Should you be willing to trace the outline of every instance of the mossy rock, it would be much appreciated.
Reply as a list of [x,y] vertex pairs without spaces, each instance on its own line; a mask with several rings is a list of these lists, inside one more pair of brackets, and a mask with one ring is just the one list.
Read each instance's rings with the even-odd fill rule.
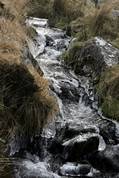
[[76,73],[80,72],[77,70],[80,70],[80,64],[78,59],[79,59],[81,49],[82,49],[84,43],[78,41],[74,41],[76,42],[73,42],[68,50],[64,53],[62,57],[64,61],[66,64],[67,65],[72,68],[75,72]]

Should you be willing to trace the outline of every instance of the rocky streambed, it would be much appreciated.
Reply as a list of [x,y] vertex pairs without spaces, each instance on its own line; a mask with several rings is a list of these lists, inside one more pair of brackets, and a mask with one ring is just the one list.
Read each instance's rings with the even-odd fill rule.
[[[28,149],[22,149],[20,152],[20,157],[19,161],[15,161],[14,170],[16,178],[50,178],[71,177],[114,178],[119,178],[119,127],[118,123],[104,117],[98,107],[98,101],[94,94],[93,84],[90,79],[90,75],[86,75],[88,71],[93,71],[93,68],[87,65],[82,65],[83,76],[76,75],[67,67],[65,65],[61,59],[61,56],[66,49],[70,46],[72,39],[66,36],[65,32],[55,28],[51,29],[48,25],[47,19],[29,18],[26,23],[36,30],[37,36],[32,40],[28,40],[29,48],[35,60],[42,70],[45,76],[49,81],[51,90],[57,99],[60,111],[56,118],[45,128],[40,136],[38,135],[30,141]],[[118,50],[100,38],[96,37],[91,45],[89,44],[81,54],[94,53],[95,58],[94,69],[96,72],[100,71],[105,66],[111,66],[118,63],[117,53],[119,54]],[[14,152],[18,151],[13,148]],[[99,57],[99,60],[96,58]]]

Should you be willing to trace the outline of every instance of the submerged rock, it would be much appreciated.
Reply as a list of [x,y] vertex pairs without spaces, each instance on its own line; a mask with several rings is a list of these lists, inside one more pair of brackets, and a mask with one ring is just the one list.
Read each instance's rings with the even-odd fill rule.
[[54,42],[54,41],[50,36],[46,35],[45,38],[46,36],[46,46],[53,46]]
[[69,100],[76,102],[78,102],[79,101],[80,93],[79,89],[75,87],[75,85],[69,82],[65,81],[61,81],[60,84],[60,93],[58,93],[58,96],[63,100],[67,100],[71,101]]
[[99,133],[99,129],[95,126],[93,125],[87,124],[80,122],[75,123],[75,122],[72,121],[72,122],[67,123],[64,135],[63,137],[65,137],[62,139],[68,139],[73,138],[73,137],[78,135],[80,134],[84,135],[82,134],[91,133]]
[[82,175],[86,175],[90,172],[91,166],[88,164],[81,164],[71,163],[67,163],[63,165],[60,169],[60,174],[64,176],[75,176]]
[[42,18],[38,19],[40,18],[30,17],[26,22],[29,26],[36,27],[47,27],[48,25],[48,19],[42,19],[44,18],[40,19]]

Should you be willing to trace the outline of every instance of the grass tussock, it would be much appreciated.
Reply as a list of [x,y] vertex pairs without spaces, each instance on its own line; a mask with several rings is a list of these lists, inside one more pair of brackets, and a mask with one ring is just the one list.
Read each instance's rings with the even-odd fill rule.
[[84,13],[83,13],[85,5],[85,1],[81,0],[63,0],[57,1],[59,0],[54,0],[53,7],[53,13],[52,17],[50,21],[52,21],[53,25],[55,25],[57,27],[63,28],[67,28],[67,27],[72,20],[74,20],[78,17],[80,17],[84,16]]
[[[95,12],[92,16],[90,20],[90,22],[91,30],[94,35],[98,35],[102,37],[108,38],[108,39],[112,38],[116,38],[118,31],[119,24],[118,23],[118,19],[119,21],[118,17],[116,18],[115,19],[112,13],[112,11],[116,8],[114,7],[119,7],[119,4],[117,0],[113,1],[111,1],[109,0],[108,2],[104,3],[100,9],[95,11]],[[92,21],[92,25],[91,27],[91,23]]]
[[[29,71],[28,68],[21,64],[8,64],[7,61],[1,61],[0,66],[0,89],[1,93],[0,97],[1,101],[1,107],[2,111],[6,110],[7,109],[12,117],[10,119],[6,119],[6,124],[8,128],[14,128],[21,134],[25,135],[32,136],[38,132],[40,132],[50,119],[53,118],[53,114],[55,114],[57,110],[57,106],[56,102],[50,93],[48,84],[47,80],[46,80],[37,73],[33,67],[32,68],[32,72]],[[13,123],[10,127],[9,122]],[[15,132],[11,132],[11,134],[13,133]]]
[[[37,69],[34,68],[32,64],[27,66],[23,62],[23,52],[25,45],[26,47],[26,42],[32,32],[25,27],[24,23],[26,14],[27,6],[27,0],[19,0],[21,1],[13,0],[0,0],[0,16],[1,14],[0,21],[0,158],[4,157],[4,153],[6,149],[9,138],[13,137],[17,134],[24,137],[28,136],[29,137],[33,136],[36,134],[41,132],[43,128],[54,116],[58,110],[56,102],[50,90],[49,89],[49,85],[46,79],[37,72]],[[1,172],[2,168],[0,164],[0,175],[3,174]],[[7,165],[3,164],[3,167]]]
[[29,16],[33,16],[43,18],[50,18],[52,16],[52,12],[53,8],[52,10],[53,2],[55,0],[29,0],[28,5],[28,14]]
[[25,26],[23,24],[25,13],[24,13],[26,9],[25,7],[27,2],[27,0],[23,0],[19,1],[15,0],[10,1],[8,0],[0,0],[0,16],[1,14],[0,21],[0,60],[6,60],[11,63],[20,63],[21,61],[21,55],[23,47],[27,37],[26,34]]
[[3,5],[1,9],[0,15],[1,14],[3,16],[7,18],[14,19],[14,18],[18,20],[24,19],[24,18],[26,15],[28,5],[27,5],[29,1],[30,0],[21,0],[19,1],[15,0],[9,1],[11,0],[0,0],[0,3],[4,4]]
[[71,47],[65,52],[64,53],[62,57],[62,58],[66,64],[67,66],[71,67],[74,71],[75,73],[79,73],[80,69],[79,65],[80,66],[79,60],[82,47],[83,47],[83,43],[77,41],[73,43],[72,43]]
[[16,20],[10,21],[12,20],[6,19],[3,17],[1,18],[0,19],[0,55],[1,59],[6,60],[8,60],[8,62],[16,63],[20,63],[20,59],[21,53],[23,47],[24,41],[25,43],[26,36],[25,32],[20,23]]
[[100,100],[100,104],[103,112],[106,116],[119,121],[119,86],[118,88],[119,84],[119,65],[112,67],[106,70],[102,75],[100,79],[100,81],[98,85],[97,90]]
[[85,4],[85,1],[79,0],[63,0],[57,1],[59,0],[54,0],[54,5],[53,5],[55,13],[59,15],[64,16],[68,18],[69,18],[69,20],[77,18],[77,16],[82,16],[83,14],[83,8]]
[[[72,22],[71,23],[72,33],[75,34],[76,34],[76,36],[84,39],[84,33],[84,31],[86,35],[85,36],[89,38],[88,39],[92,36],[100,36],[106,39],[111,41],[117,38],[118,34],[119,23],[119,19],[118,17],[114,17],[113,12],[115,9],[119,8],[119,2],[115,0],[116,1],[111,1],[109,0],[102,4],[101,5],[99,9],[97,9],[92,7],[91,13],[86,7],[84,12],[85,14],[83,18],[78,18]],[[86,39],[87,41],[87,38]]]

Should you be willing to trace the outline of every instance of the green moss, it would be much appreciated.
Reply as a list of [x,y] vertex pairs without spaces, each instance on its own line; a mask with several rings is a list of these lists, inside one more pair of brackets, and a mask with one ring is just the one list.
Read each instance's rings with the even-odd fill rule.
[[66,30],[68,25],[69,25],[70,22],[68,18],[67,17],[59,16],[54,16],[56,17],[52,16],[49,18],[49,24],[51,27],[54,26],[57,28],[59,28],[63,30]]
[[77,73],[78,73],[79,67],[80,63],[79,65],[79,60],[78,60],[80,55],[80,51],[83,46],[83,43],[81,42],[75,41],[77,42],[75,42],[71,45],[70,49],[66,51],[63,55],[63,59],[65,63],[69,66]]
[[116,46],[114,47],[119,48],[119,34],[118,34],[116,39],[115,40],[111,42],[113,46]]
[[101,107],[102,107],[102,111],[106,116],[114,119],[119,121],[119,100],[116,99],[109,96],[107,96],[104,101]]
[[114,119],[119,120],[119,65],[117,65],[115,66],[110,68],[105,71],[102,75],[100,79],[99,83],[97,87],[97,93],[99,97],[99,103],[102,109],[102,112],[108,117]]

